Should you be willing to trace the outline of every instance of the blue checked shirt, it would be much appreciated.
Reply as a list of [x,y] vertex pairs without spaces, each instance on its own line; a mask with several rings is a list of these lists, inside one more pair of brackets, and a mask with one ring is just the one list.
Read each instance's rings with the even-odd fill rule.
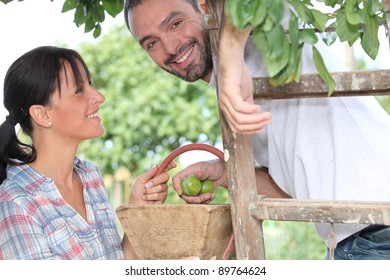
[[76,158],[74,168],[81,180],[84,188],[83,192],[87,215],[87,222],[63,199],[52,180],[26,165],[7,167],[7,178],[0,186],[0,259],[123,259],[123,254],[121,246],[121,238],[115,222],[115,217],[109,202],[101,174],[97,167],[90,162]]

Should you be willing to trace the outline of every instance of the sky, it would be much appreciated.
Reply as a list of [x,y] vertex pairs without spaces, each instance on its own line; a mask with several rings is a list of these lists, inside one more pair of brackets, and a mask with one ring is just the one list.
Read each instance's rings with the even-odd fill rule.
[[[0,98],[0,123],[4,120],[7,113],[3,106],[3,83],[6,72],[13,61],[26,52],[36,47],[43,45],[54,45],[58,43],[65,43],[71,48],[76,48],[82,42],[87,40],[92,42],[96,40],[91,33],[84,33],[83,27],[77,28],[73,21],[74,10],[65,13],[61,13],[62,5],[65,0],[56,0],[52,2],[49,0],[32,0],[17,2],[16,0],[6,5],[0,2],[0,87],[1,91]],[[381,46],[376,62],[367,58],[367,64],[372,68],[380,69],[385,68],[390,69],[390,53],[387,41],[383,32],[380,32]],[[102,25],[102,34],[108,31],[111,25],[118,24],[123,24],[123,13],[119,13],[115,19],[106,14],[106,19]],[[342,47],[335,51],[342,58],[344,52]],[[357,49],[355,52],[360,56],[365,57],[362,50]]]
[[[64,0],[56,0],[52,2],[49,0],[31,0],[19,2],[15,0],[7,5],[0,2],[0,83],[1,95],[0,99],[1,103],[0,108],[0,123],[4,120],[7,113],[3,106],[3,83],[6,72],[11,64],[19,57],[26,52],[36,47],[44,45],[55,45],[61,43],[65,43],[71,48],[76,48],[82,42],[87,40],[92,42],[96,40],[91,33],[84,33],[84,26],[77,28],[73,21],[74,15],[74,11],[69,11],[65,13],[61,13],[61,11]],[[102,34],[109,30],[111,25],[116,24],[122,24],[124,21],[122,12],[114,18],[106,14],[106,19],[102,25]]]

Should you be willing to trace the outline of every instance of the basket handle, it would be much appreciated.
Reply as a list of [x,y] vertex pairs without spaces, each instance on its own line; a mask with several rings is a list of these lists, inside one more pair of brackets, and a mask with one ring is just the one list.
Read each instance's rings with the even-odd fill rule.
[[[219,159],[224,160],[224,156],[223,152],[216,148],[210,145],[199,143],[190,143],[192,144],[185,145],[178,148],[173,151],[163,160],[158,169],[156,177],[158,175],[159,175],[164,172],[164,171],[171,162],[178,156],[185,152],[193,150],[203,150],[211,153],[218,157]],[[228,243],[227,247],[224,252],[222,256],[222,260],[227,260],[229,257],[231,252],[232,252],[234,245],[234,234],[232,234]]]
[[173,160],[178,156],[185,152],[193,150],[202,150],[207,151],[217,156],[219,159],[224,160],[224,156],[223,152],[216,148],[210,145],[198,143],[194,143],[186,145],[185,145],[178,148],[173,151],[163,160],[158,169],[157,174],[158,175],[159,175],[164,172],[164,171],[172,160]]

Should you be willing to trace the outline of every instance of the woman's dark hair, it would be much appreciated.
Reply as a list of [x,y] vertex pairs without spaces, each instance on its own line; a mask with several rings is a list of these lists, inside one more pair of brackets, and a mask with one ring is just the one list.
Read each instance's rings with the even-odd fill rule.
[[90,75],[87,67],[80,55],[74,50],[49,46],[44,46],[33,49],[20,57],[11,65],[6,74],[4,82],[4,107],[8,110],[9,114],[6,119],[0,126],[0,184],[6,179],[6,165],[19,165],[33,162],[36,158],[36,151],[33,146],[21,142],[16,135],[15,125],[19,124],[24,133],[31,137],[33,129],[32,123],[29,113],[29,108],[33,105],[41,105],[45,106],[50,105],[52,95],[57,89],[60,93],[61,83],[61,73],[64,72],[66,76],[66,65],[69,65],[76,83],[81,85],[83,83],[79,67],[81,63],[85,70],[89,79]]

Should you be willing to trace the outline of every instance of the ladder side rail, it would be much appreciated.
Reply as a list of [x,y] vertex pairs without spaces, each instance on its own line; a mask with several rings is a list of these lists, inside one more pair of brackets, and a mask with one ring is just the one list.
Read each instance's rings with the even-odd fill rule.
[[[226,166],[229,180],[229,194],[233,228],[235,239],[235,247],[237,259],[265,259],[265,254],[263,236],[261,221],[253,218],[250,213],[250,204],[257,202],[257,192],[255,180],[253,155],[252,150],[252,139],[249,135],[236,134],[232,132],[224,117],[220,110],[220,119]],[[206,25],[213,25],[221,26],[223,15],[224,0],[218,0],[214,1],[207,1],[207,10],[209,15],[205,16]],[[212,28],[209,30],[210,40],[213,56],[213,65],[215,77],[217,80],[217,55],[218,47],[219,29]],[[217,85],[217,95],[219,95],[219,90]]]

